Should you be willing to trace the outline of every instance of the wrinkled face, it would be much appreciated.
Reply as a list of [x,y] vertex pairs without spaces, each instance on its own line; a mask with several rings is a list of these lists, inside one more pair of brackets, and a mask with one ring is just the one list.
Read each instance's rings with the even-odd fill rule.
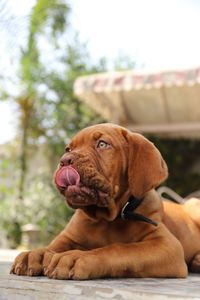
[[55,182],[59,190],[66,198],[67,203],[74,208],[83,208],[89,215],[94,215],[96,210],[104,212],[109,209],[115,198],[127,189],[127,161],[126,157],[127,143],[122,133],[122,129],[121,127],[109,124],[102,124],[89,127],[79,132],[66,147],[65,152],[60,161],[60,164],[55,174]]
[[80,208],[91,217],[96,218],[104,218],[108,220],[114,220],[123,206],[131,195],[137,198],[142,198],[147,192],[156,187],[165,180],[168,174],[167,166],[160,153],[154,144],[138,133],[133,133],[122,127],[115,125],[106,123],[89,127],[79,132],[72,140],[70,144],[66,146],[66,150],[60,161],[60,164],[55,174],[55,182],[59,190],[65,197],[69,205],[74,208]]

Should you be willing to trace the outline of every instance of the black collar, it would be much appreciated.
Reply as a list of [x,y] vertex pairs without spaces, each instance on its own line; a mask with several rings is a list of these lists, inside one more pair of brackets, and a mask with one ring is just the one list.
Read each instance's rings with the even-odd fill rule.
[[148,223],[153,225],[156,226],[158,225],[158,223],[149,218],[146,217],[141,214],[135,213],[134,210],[142,203],[143,199],[139,199],[132,196],[131,196],[128,201],[124,206],[121,211],[120,215],[123,220],[127,220],[140,221]]

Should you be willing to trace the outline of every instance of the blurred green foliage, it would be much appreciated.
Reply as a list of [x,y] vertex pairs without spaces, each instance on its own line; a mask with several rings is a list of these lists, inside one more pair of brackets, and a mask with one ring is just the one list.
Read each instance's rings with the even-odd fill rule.
[[[148,137],[158,148],[162,154],[163,157],[167,163],[169,170],[169,176],[164,185],[168,186],[174,190],[183,197],[185,197],[189,194],[195,191],[200,190],[200,140],[192,139],[167,139],[155,137]],[[196,168],[197,163],[199,163],[199,168]]]
[[[5,149],[6,156],[1,158],[2,170],[4,169],[4,175],[5,181],[0,182],[0,209],[4,217],[0,219],[0,225],[5,231],[10,241],[10,246],[15,247],[20,241],[21,235],[20,228],[27,223],[33,223],[39,226],[44,236],[44,243],[63,228],[72,213],[61,199],[52,183],[52,177],[60,156],[64,152],[64,147],[72,135],[80,129],[88,125],[100,122],[103,120],[76,98],[73,93],[73,84],[76,77],[82,75],[105,70],[106,64],[104,59],[100,60],[96,65],[92,64],[85,44],[79,42],[78,34],[71,27],[69,23],[70,8],[67,2],[63,0],[38,0],[32,10],[30,15],[27,42],[21,52],[20,67],[18,75],[20,89],[18,95],[13,95],[8,91],[3,91],[1,96],[9,101],[15,101],[19,110],[18,135],[16,141],[17,146],[13,144],[13,151]],[[11,181],[11,175],[16,177],[15,181]]]

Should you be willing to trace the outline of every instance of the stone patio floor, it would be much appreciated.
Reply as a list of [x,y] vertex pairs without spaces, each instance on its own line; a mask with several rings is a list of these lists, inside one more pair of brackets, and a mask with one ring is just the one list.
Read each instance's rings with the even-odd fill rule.
[[0,249],[0,300],[51,300],[55,299],[60,300],[82,300],[95,299],[100,300],[104,299],[129,300],[143,300],[150,299],[161,300],[170,299],[193,300],[200,299],[200,274],[191,274],[185,279],[154,279],[150,278],[142,279],[106,279],[82,281],[60,280],[54,280],[43,277],[32,277],[9,275],[9,269],[11,264],[10,259],[12,255],[6,258],[2,259],[2,253]]

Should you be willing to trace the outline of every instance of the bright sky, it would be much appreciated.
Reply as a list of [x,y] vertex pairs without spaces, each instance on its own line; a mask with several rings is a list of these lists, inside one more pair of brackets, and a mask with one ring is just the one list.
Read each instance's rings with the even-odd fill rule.
[[[92,57],[95,60],[102,56],[108,57],[113,60],[120,52],[129,55],[132,59],[136,61],[136,69],[156,70],[179,69],[190,68],[200,66],[200,0],[87,0],[71,0],[72,10],[71,20],[72,24],[80,33],[81,40],[88,41],[88,47]],[[15,126],[11,123],[14,118],[13,110],[9,105],[0,103],[0,144],[9,140],[13,137]],[[21,16],[26,15],[35,1],[36,0],[9,0],[16,15]],[[3,53],[4,61],[11,59],[1,45],[0,52],[1,58]]]
[[200,26],[200,0],[108,0],[103,0],[99,1],[91,0],[73,0],[73,6],[74,10],[73,17],[73,22],[75,26],[79,31],[83,40],[89,39],[89,48],[94,58],[103,55],[114,58],[120,50],[129,54],[132,58],[136,60],[138,68],[154,69],[159,70],[164,69],[185,68],[189,68],[200,64],[200,36],[199,32]]

